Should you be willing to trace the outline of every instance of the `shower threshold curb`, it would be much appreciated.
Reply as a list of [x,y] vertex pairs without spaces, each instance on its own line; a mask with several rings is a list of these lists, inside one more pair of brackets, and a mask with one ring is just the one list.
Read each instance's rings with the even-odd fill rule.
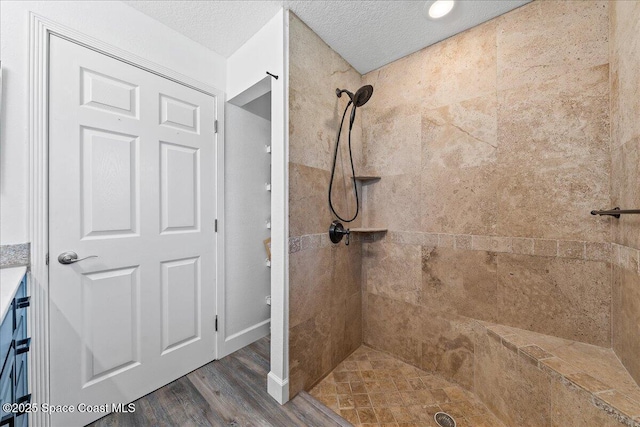
[[297,395],[313,406],[329,418],[336,423],[337,426],[344,427],[352,427],[352,424],[347,421],[341,417],[328,407],[305,391],[302,391]]

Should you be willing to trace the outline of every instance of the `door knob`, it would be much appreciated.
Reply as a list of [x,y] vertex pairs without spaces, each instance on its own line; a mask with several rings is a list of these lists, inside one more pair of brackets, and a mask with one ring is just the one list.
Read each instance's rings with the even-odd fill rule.
[[84,258],[78,259],[78,255],[75,252],[71,251],[61,253],[58,257],[58,261],[62,264],[71,264],[90,258],[98,257],[96,255],[88,256]]

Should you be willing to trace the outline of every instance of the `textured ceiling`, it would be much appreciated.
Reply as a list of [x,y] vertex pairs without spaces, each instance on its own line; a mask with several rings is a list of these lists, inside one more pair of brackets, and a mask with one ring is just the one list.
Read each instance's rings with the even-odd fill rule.
[[225,57],[229,56],[262,27],[282,7],[289,8],[297,15],[330,46],[363,74],[495,17],[529,2],[531,0],[458,0],[452,12],[440,20],[428,20],[423,12],[426,1],[342,0],[328,0],[202,1],[167,0],[163,1],[124,1],[129,5],[150,16]]
[[362,74],[368,72],[481,23],[529,2],[529,0],[475,0],[457,1],[451,13],[437,21],[427,19],[423,12],[426,1],[377,1],[290,1],[290,9],[295,13],[330,46],[344,58]]
[[201,1],[161,0],[159,1],[124,1],[125,3],[223,56],[228,57],[240,47],[254,34],[261,28],[283,7],[283,1]]

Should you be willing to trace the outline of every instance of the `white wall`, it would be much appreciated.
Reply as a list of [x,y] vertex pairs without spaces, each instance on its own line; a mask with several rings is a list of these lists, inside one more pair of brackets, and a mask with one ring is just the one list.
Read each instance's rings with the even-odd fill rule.
[[283,20],[283,12],[281,11],[273,18],[238,50],[228,58],[227,69],[227,99],[232,99],[242,92],[255,85],[263,79],[268,71],[279,76],[280,81],[282,81],[282,60],[283,38],[282,34]]
[[30,239],[27,232],[28,210],[27,202],[28,180],[28,129],[29,37],[29,12],[33,12],[65,26],[123,49],[143,58],[219,89],[226,88],[226,60],[219,55],[121,2],[117,1],[50,1],[30,2],[1,0],[0,5],[0,57],[3,69],[3,104],[0,131],[0,244],[25,243]]
[[287,73],[286,56],[288,48],[288,14],[282,9],[267,24],[227,60],[227,94],[229,99],[260,83],[268,71],[280,77],[271,81],[271,142],[272,149],[271,198],[271,218],[272,222],[271,237],[272,260],[271,271],[271,362],[267,385],[269,394],[282,404],[289,400],[288,383],[289,372],[288,355],[288,255],[288,95],[286,91],[288,77]]
[[265,189],[265,183],[270,182],[270,155],[264,147],[270,144],[271,122],[232,104],[226,103],[225,120],[225,290],[224,313],[221,328],[224,338],[218,351],[220,356],[224,356],[269,333],[270,307],[266,304],[265,297],[270,295],[270,268],[265,264],[266,254],[263,241],[271,236],[266,221],[270,220],[271,193]]

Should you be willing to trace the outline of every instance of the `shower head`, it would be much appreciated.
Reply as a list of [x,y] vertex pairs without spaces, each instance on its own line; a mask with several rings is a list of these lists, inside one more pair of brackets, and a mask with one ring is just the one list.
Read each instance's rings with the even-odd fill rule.
[[345,89],[336,89],[336,95],[341,98],[342,93],[346,93],[350,99],[356,107],[360,107],[364,105],[371,97],[373,93],[373,87],[370,85],[366,85],[357,90],[355,94]]
[[373,93],[373,87],[370,85],[365,85],[356,91],[355,95],[353,97],[353,101],[356,107],[360,107],[367,103],[371,97]]

